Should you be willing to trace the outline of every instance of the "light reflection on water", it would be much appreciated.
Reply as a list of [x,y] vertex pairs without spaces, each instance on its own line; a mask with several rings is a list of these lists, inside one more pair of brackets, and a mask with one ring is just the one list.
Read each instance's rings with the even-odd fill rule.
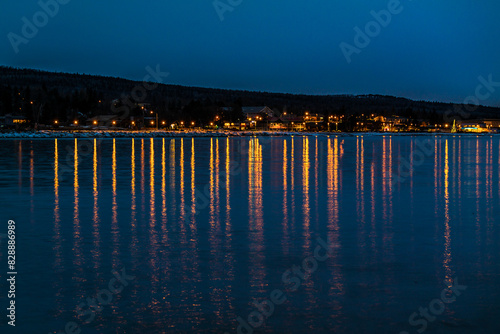
[[[440,332],[452,332],[448,322],[467,329],[496,325],[480,321],[498,301],[499,251],[498,207],[500,198],[499,137],[409,137],[360,135],[351,137],[332,136],[269,138],[203,138],[3,141],[0,158],[5,172],[0,178],[3,190],[3,217],[17,220],[24,254],[19,260],[22,281],[36,275],[36,283],[24,284],[25,294],[18,299],[39,298],[47,307],[25,306],[22,329],[55,331],[78,318],[74,310],[81,301],[107,286],[111,269],[125,268],[136,277],[84,331],[88,332],[235,332],[238,316],[245,317],[256,308],[251,303],[266,299],[274,288],[286,291],[288,300],[258,330],[262,332],[326,332],[326,328],[339,332],[368,331],[386,333],[412,329],[406,320],[419,306],[427,306],[456,277],[470,287],[433,325]],[[294,293],[282,283],[282,273],[312,254],[318,236],[336,244],[331,257]],[[414,165],[403,182],[391,182],[405,158]],[[423,156],[422,164],[417,164],[420,140],[426,139],[435,153]]]

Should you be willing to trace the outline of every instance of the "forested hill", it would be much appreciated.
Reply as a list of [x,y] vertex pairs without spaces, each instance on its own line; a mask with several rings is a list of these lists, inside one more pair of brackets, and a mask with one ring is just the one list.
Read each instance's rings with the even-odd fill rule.
[[[112,101],[129,99],[134,102],[149,103],[153,109],[163,117],[174,119],[182,117],[200,120],[211,119],[223,106],[241,110],[241,106],[267,106],[280,112],[285,109],[290,113],[301,115],[306,111],[327,115],[336,114],[352,115],[363,114],[376,114],[388,116],[397,115],[417,119],[442,120],[444,112],[456,110],[464,110],[464,106],[441,103],[418,101],[388,96],[374,95],[355,96],[351,95],[302,95],[190,87],[175,85],[161,84],[152,90],[136,89],[143,86],[143,82],[118,78],[78,74],[58,73],[26,69],[18,69],[7,67],[0,67],[0,115],[11,113],[26,113],[29,117],[30,109],[25,106],[30,103],[34,106],[43,106],[42,120],[49,121],[55,117],[61,119],[79,116],[88,117],[101,114],[109,114]],[[484,107],[476,107],[470,118],[500,118],[500,108]],[[136,87],[135,93],[146,92],[143,96],[132,94]],[[135,95],[135,102],[131,95]]]

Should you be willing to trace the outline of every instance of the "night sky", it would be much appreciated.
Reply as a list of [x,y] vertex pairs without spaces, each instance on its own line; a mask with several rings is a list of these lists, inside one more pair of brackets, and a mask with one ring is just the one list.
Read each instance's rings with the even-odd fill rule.
[[[213,0],[151,1],[128,1],[60,0],[59,10],[53,17],[35,14],[42,9],[37,1],[20,0],[4,3],[0,18],[0,33],[2,37],[0,52],[0,64],[17,67],[114,76],[140,80],[147,74],[146,67],[159,65],[162,71],[169,72],[168,83],[195,86],[311,94],[386,94],[421,100],[463,102],[467,96],[475,94],[479,76],[486,78],[491,74],[494,81],[500,82],[500,52],[498,16],[500,9],[499,1],[445,0],[402,0],[398,6],[391,0],[307,1],[219,0],[217,13]],[[350,56],[349,64],[339,45],[345,42],[355,48],[355,26],[364,31],[367,24],[373,28],[369,42]],[[10,40],[16,35],[23,39],[23,16],[33,23],[35,15],[40,26],[37,34],[17,44],[17,54]],[[368,24],[376,18],[369,12],[385,10],[393,8],[390,24]],[[489,99],[481,100],[481,104],[500,106],[500,83]]]

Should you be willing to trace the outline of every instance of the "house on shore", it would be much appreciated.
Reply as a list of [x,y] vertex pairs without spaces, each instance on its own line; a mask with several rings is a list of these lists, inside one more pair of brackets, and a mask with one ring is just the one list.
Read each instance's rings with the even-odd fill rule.
[[322,114],[315,113],[305,112],[304,119],[305,124],[306,122],[306,129],[312,131],[319,131],[324,123],[325,119],[324,115]]
[[242,112],[244,116],[244,122],[240,124],[242,129],[250,129],[248,130],[257,129],[261,129],[261,130],[269,128],[269,121],[274,118],[274,114],[275,114],[273,110],[266,106],[257,106],[255,107],[243,107]]
[[483,119],[481,120],[462,120],[457,123],[459,129],[464,132],[480,133],[487,132],[500,132],[500,120],[496,119]]
[[268,107],[266,106],[257,106],[255,107],[244,107],[243,106],[242,111],[247,121],[255,121],[264,120],[268,118],[272,118],[274,115],[274,111]]
[[29,122],[29,121],[25,116],[12,114],[8,114],[0,117],[0,127],[4,127],[15,128],[17,129],[22,128],[28,126]]

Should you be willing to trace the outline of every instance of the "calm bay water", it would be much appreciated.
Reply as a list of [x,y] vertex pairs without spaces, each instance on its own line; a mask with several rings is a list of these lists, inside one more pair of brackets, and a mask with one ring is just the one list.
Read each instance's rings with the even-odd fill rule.
[[[263,138],[224,138],[29,140],[0,140],[1,233],[7,233],[6,221],[15,219],[17,228],[17,333],[61,333],[73,321],[85,333],[236,333],[239,325],[241,333],[385,333],[416,332],[426,324],[426,333],[498,333],[500,308],[500,137],[488,136],[306,136]],[[319,238],[333,246],[327,260],[312,262],[308,277],[299,268],[318,249]],[[111,294],[100,293],[115,283],[113,269],[131,276],[121,291]],[[259,311],[253,303],[270,300],[273,290],[282,290],[284,303]],[[419,314],[410,325],[411,314],[429,306],[439,314],[427,319]],[[78,315],[77,306],[89,311],[87,298],[102,300],[85,315]],[[7,261],[6,240],[2,239],[0,254],[3,269]],[[468,287],[455,296],[449,289],[454,283]],[[1,332],[10,332],[2,312]],[[5,283],[6,268],[0,274]],[[456,299],[444,304],[444,297]],[[8,306],[3,296],[2,309]]]

